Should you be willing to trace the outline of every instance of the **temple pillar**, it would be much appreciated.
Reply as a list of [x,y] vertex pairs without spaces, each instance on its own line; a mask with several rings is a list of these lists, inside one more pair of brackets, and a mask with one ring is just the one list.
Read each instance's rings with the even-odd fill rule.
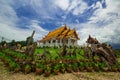
[[58,40],[58,46],[60,46],[60,40]]
[[60,47],[62,43],[61,39],[60,38]]
[[77,46],[77,40],[75,40],[74,45],[75,46]]
[[43,45],[44,47],[46,45],[44,40]]
[[45,41],[45,48],[47,45],[47,41]]
[[53,40],[51,38],[50,43],[51,48],[53,45]]
[[46,46],[49,46],[49,41],[46,41]]
[[68,39],[68,47],[70,47],[70,39]]
[[70,46],[72,46],[72,40],[71,39],[69,40]]
[[40,42],[37,42],[37,46],[40,46]]
[[74,47],[74,42],[75,42],[72,38],[72,47]]
[[54,41],[56,42],[56,46],[58,46],[58,40]]

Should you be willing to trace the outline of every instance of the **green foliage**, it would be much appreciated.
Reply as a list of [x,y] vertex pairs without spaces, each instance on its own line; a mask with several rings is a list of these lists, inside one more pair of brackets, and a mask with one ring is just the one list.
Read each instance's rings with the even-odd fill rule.
[[[30,56],[26,56],[26,60],[31,60],[31,57]],[[25,57],[23,56],[22,56],[23,58]]]
[[68,59],[70,59],[70,56],[69,55],[65,55],[64,57],[63,55],[63,58]]
[[[94,62],[95,63],[91,62],[85,62],[90,60],[86,60],[83,55],[84,55],[84,51],[81,49],[76,49],[77,56],[71,55],[64,55],[66,56],[62,57],[62,60],[59,56],[59,52],[60,54],[61,50],[60,48],[56,48],[52,47],[54,48],[47,47],[46,50],[50,52],[50,54],[47,54],[47,58],[45,59],[37,60],[36,61],[36,68],[43,68],[45,70],[51,71],[51,69],[54,70],[56,70],[60,68],[61,69],[67,70],[67,68],[75,69],[85,67],[97,67],[101,69],[108,66],[107,65],[106,63]],[[6,60],[4,61],[9,63],[10,67],[14,68],[18,68],[16,67],[20,68],[20,65],[15,62],[14,63],[14,59],[17,57],[18,58],[26,59],[24,60],[29,59],[29,60],[32,59],[28,56],[24,54],[14,51],[13,51],[9,49],[5,49],[1,52],[0,53],[0,58],[4,58]],[[36,53],[39,52],[41,54],[45,53],[44,52],[44,48],[37,48],[35,53],[34,55],[38,54]],[[27,69],[31,70],[32,65],[25,65],[25,69]],[[111,67],[120,68],[120,63],[119,61],[116,65],[115,65]],[[48,59],[49,60],[50,60],[51,63],[46,63],[48,64],[47,66],[45,61]],[[67,50],[71,51],[74,49],[67,48]],[[53,64],[56,63],[56,62],[58,61],[58,63],[57,64]],[[79,61],[78,63],[78,60],[81,60],[82,62]],[[52,57],[52,59],[49,58]],[[61,59],[61,63],[60,61]],[[53,62],[55,63],[52,63]]]
[[10,64],[10,67],[15,68],[17,67],[17,64],[14,62],[10,62],[9,66]]
[[7,57],[5,58],[8,63],[10,63],[11,62],[11,58],[9,57]]
[[0,43],[3,47],[4,45],[4,44],[8,43],[5,41],[1,41]]
[[72,68],[72,64],[67,64],[68,69],[69,68]]
[[50,71],[51,69],[51,67],[47,65],[45,66],[45,70]]
[[74,59],[77,57],[75,55],[71,55],[69,59],[73,60]]
[[[53,60],[57,59],[55,58],[59,59],[61,57],[59,55],[61,51],[61,48],[47,47],[43,48],[40,47],[36,48],[34,56],[35,55],[39,53],[42,54],[44,53],[44,49],[45,49],[50,52],[50,56],[48,53],[46,56],[48,58],[52,57],[50,58]],[[66,55],[62,58],[66,58],[70,60],[71,59],[77,59],[75,58],[80,59],[84,59],[84,55],[83,57],[84,53],[84,50],[77,48],[76,51],[76,56],[72,55],[71,56],[67,55]],[[67,52],[75,50],[72,48],[67,48]]]
[[54,70],[57,70],[61,67],[59,66],[61,65],[57,64],[55,65],[54,66]]
[[14,40],[13,39],[10,43],[11,47],[12,46],[16,45],[16,41]]
[[120,68],[120,62],[117,62],[116,67],[116,68]]
[[84,55],[84,51],[83,48],[80,52],[81,55]]
[[65,64],[63,63],[61,63],[60,66],[60,68],[64,69],[65,68]]
[[18,54],[17,57],[20,58],[25,58],[23,54]]
[[44,68],[44,65],[40,63],[36,63],[36,67],[39,68]]
[[77,69],[78,65],[77,63],[73,63],[73,65],[72,66],[74,70],[76,67]]
[[84,64],[86,63],[80,62],[79,63],[79,67],[84,67],[85,65]]
[[21,46],[26,46],[26,41],[18,41],[17,43],[21,44]]
[[1,52],[0,53],[0,57],[6,59],[4,60],[10,64],[11,61],[12,63],[12,58]]
[[116,55],[119,59],[120,57],[120,49],[116,49],[115,52]]
[[103,63],[100,64],[102,65],[99,65],[103,68],[108,66],[107,65],[104,61]]
[[29,69],[30,71],[31,67],[31,66],[27,64],[25,67],[25,69]]
[[93,66],[97,67],[101,66],[101,63],[99,62],[95,62],[94,61]]
[[117,65],[117,66],[120,70],[120,61]]
[[93,63],[91,62],[87,62],[86,61],[85,66],[90,67],[94,66],[93,65]]
[[1,52],[0,52],[0,56],[3,58],[7,56],[3,53]]
[[20,68],[20,65],[18,64],[16,64],[16,68]]

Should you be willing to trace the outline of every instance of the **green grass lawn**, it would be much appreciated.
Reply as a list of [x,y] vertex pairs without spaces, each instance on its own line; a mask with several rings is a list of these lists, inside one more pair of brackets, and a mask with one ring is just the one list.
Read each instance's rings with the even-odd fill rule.
[[[62,51],[62,49],[60,48],[36,48],[35,52],[35,56],[37,54],[43,54],[44,52],[44,50],[46,50],[50,52],[50,56],[49,54],[45,56],[47,56],[49,58],[51,55],[52,59],[55,59],[56,57],[59,58],[60,56],[59,55]],[[78,59],[84,59],[84,50],[82,49],[76,49],[77,56],[75,57]],[[68,51],[73,52],[74,49],[72,48],[73,49],[67,48],[67,52],[70,52]],[[66,57],[67,57],[67,56],[66,55]]]
[[55,48],[36,48],[35,52],[35,56],[37,54],[43,54],[45,50],[49,51],[50,52],[50,56],[49,54],[46,54],[47,58],[51,58],[50,57],[53,59],[56,59],[54,58],[59,57],[59,52],[60,54],[61,50],[60,48],[53,49]]

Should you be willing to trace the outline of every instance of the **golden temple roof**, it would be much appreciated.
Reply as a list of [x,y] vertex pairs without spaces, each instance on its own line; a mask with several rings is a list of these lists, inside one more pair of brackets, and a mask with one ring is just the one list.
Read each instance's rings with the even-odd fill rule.
[[72,29],[74,30],[70,30],[69,27],[68,29],[66,25],[63,26],[55,30],[50,32],[41,40],[39,41],[41,42],[52,39],[55,38],[53,39],[57,39],[70,38],[73,34],[77,40],[78,39],[79,39],[77,34],[76,31],[77,30]]

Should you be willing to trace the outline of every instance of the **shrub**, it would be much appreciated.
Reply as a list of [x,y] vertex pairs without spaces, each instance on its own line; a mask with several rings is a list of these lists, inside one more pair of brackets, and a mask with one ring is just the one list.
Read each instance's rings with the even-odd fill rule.
[[103,63],[101,63],[100,67],[101,65],[101,68],[107,67],[107,65],[104,61]]
[[30,65],[26,65],[25,68],[26,69],[31,69],[31,66]]
[[44,68],[44,65],[40,63],[36,63],[36,68]]
[[25,67],[25,73],[30,73],[31,71],[31,66],[27,64]]
[[9,65],[10,69],[10,71],[13,71],[17,66],[17,64],[16,63],[11,61]]
[[63,63],[61,63],[60,66],[60,68],[64,69],[65,68],[65,64]]
[[19,72],[21,69],[20,65],[17,64],[15,70],[15,72]]
[[53,68],[55,69],[53,70],[57,70],[61,67],[57,64],[56,65],[55,64]]
[[78,66],[78,64],[77,63],[73,63],[72,67],[74,68],[72,69],[76,69]]
[[78,63],[79,67],[84,67],[85,65],[84,64],[86,63],[80,62]]
[[86,62],[85,65],[87,67],[93,67],[93,63],[91,62]]
[[51,71],[51,67],[47,65],[45,67],[45,77],[51,76],[50,75]]
[[45,68],[45,70],[50,71],[51,69],[51,67],[47,65]]

